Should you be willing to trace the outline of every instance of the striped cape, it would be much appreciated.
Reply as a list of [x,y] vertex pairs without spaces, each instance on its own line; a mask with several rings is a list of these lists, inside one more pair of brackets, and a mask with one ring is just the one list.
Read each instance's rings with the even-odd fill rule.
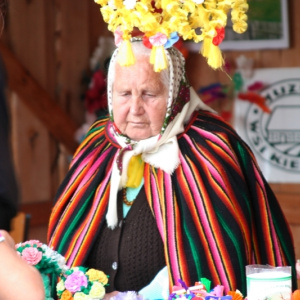
[[[165,256],[170,278],[170,286],[178,283],[178,279],[184,280],[188,286],[204,277],[210,279],[213,285],[222,284],[226,290],[239,289],[245,296],[246,290],[245,266],[249,264],[267,264],[275,266],[289,265],[293,267],[293,287],[296,287],[294,246],[290,230],[282,211],[273,193],[264,178],[251,151],[231,127],[213,114],[202,111],[195,114],[183,133],[178,138],[181,163],[171,176],[145,163],[144,176],[144,184],[148,203],[154,215],[164,244]],[[109,198],[110,180],[113,160],[120,150],[119,146],[113,143],[106,130],[107,118],[96,122],[75,154],[69,171],[57,194],[57,199],[50,218],[48,237],[51,246],[65,256],[69,265],[79,265],[84,263],[104,221]]]

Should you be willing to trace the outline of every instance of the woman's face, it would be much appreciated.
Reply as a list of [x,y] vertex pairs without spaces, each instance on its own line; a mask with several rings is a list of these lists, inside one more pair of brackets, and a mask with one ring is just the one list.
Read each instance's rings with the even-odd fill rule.
[[161,81],[160,77],[160,73],[156,73],[153,69],[153,65],[149,64],[149,57],[137,57],[136,62],[133,66],[127,67],[121,67],[117,62],[115,68],[115,78],[112,91],[112,101],[114,122],[120,131],[131,139],[138,141],[159,134],[163,124],[166,113],[167,105],[168,90]]

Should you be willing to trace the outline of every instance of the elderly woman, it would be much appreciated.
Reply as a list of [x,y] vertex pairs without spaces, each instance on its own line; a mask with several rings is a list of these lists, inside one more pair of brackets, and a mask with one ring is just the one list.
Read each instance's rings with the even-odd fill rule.
[[289,228],[278,203],[260,171],[252,153],[236,132],[199,99],[188,83],[184,68],[184,58],[174,47],[165,50],[168,61],[168,69],[156,74],[149,62],[150,51],[138,40],[131,44],[137,61],[131,67],[121,67],[118,62],[118,48],[114,53],[111,60],[108,77],[108,92],[109,118],[98,120],[92,127],[75,154],[69,171],[58,192],[55,206],[50,219],[49,233],[50,245],[66,256],[69,266],[82,264],[102,270],[110,276],[108,292],[133,290],[138,291],[149,284],[160,270],[167,268],[170,288],[180,279],[190,286],[204,277],[212,280],[212,286],[222,284],[226,291],[238,289],[246,293],[245,266],[249,264],[295,265],[293,242]]

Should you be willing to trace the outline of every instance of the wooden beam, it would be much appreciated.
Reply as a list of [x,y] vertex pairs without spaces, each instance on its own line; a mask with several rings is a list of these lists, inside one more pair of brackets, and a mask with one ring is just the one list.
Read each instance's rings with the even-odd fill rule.
[[5,65],[8,78],[8,84],[10,89],[18,94],[24,103],[45,126],[49,131],[59,142],[63,144],[70,153],[73,153],[78,145],[74,138],[74,134],[77,128],[79,127],[70,116],[65,113],[61,108],[38,83],[22,65],[10,50],[2,43],[0,43],[0,52]]

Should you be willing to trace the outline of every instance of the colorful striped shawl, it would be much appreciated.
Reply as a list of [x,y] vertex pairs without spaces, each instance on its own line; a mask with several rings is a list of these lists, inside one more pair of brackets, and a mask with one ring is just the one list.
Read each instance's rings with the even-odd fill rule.
[[[204,277],[212,280],[212,285],[222,284],[226,291],[237,288],[245,294],[246,288],[245,266],[249,264],[295,265],[294,249],[290,230],[275,197],[260,171],[253,154],[232,128],[215,115],[202,111],[194,116],[184,133],[178,137],[181,164],[171,176],[145,163],[144,178],[147,200],[154,215],[165,246],[165,256],[168,267],[171,285],[176,284],[180,278],[190,285]],[[104,220],[108,202],[112,162],[120,149],[112,142],[105,130],[106,120],[97,121],[75,154],[69,173],[59,189],[56,202],[50,219],[49,230],[50,245],[66,256],[69,265],[83,264]]]

